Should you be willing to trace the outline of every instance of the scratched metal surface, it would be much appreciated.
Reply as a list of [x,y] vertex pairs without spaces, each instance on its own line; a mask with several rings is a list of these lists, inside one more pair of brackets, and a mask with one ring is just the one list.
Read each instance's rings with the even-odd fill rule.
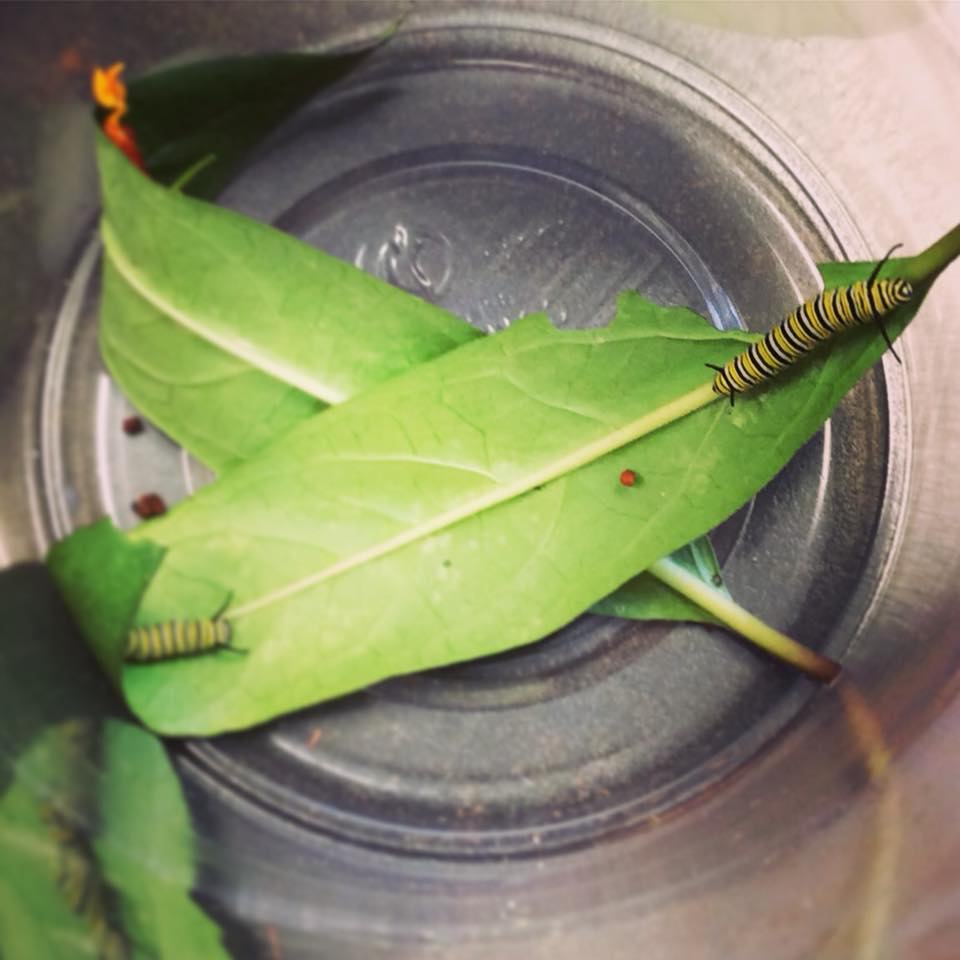
[[[777,483],[716,537],[733,591],[747,606],[843,658],[899,750],[895,786],[866,787],[861,749],[835,697],[819,694],[707,631],[581,622],[531,653],[392,685],[360,701],[227,741],[173,748],[199,830],[199,897],[226,926],[235,956],[344,957],[604,956],[783,958],[938,957],[957,941],[960,835],[951,820],[958,798],[955,752],[960,490],[960,390],[951,371],[959,339],[960,276],[956,267],[942,278],[905,341],[903,370],[886,361]],[[147,475],[175,498],[206,478],[157,435],[133,454],[112,429],[125,403],[100,376],[92,332],[96,292],[89,242],[96,205],[84,107],[86,64],[123,57],[140,69],[184,53],[282,48],[364,33],[406,11],[398,42],[362,82],[401,89],[400,162],[361,121],[334,156],[301,162],[325,109],[319,104],[236,182],[226,199],[494,328],[510,315],[547,304],[557,322],[593,323],[619,284],[759,330],[813,285],[816,258],[873,256],[897,241],[916,251],[960,219],[958,116],[960,16],[947,6],[596,4],[418,4],[248,6],[8,5],[0,9],[4,96],[0,103],[0,289],[4,290],[0,542],[6,562],[38,558],[50,539],[106,511],[128,524],[125,504]],[[557,777],[510,779],[524,751],[553,762]],[[473,191],[498,200],[488,208],[449,213]],[[541,112],[518,128],[511,100],[531,101]],[[302,747],[317,724],[327,732],[317,752]],[[537,238],[520,234],[538,216],[551,229]],[[478,124],[485,134],[454,156]],[[385,771],[402,746],[393,780]]]

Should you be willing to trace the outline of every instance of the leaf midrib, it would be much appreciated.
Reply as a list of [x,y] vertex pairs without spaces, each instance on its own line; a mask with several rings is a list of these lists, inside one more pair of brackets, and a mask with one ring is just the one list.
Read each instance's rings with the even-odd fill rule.
[[664,425],[685,416],[718,398],[712,388],[712,380],[587,444],[572,450],[548,464],[517,479],[480,494],[398,534],[342,559],[314,573],[294,581],[229,610],[230,620],[239,619],[399,549],[409,544],[432,535],[474,515],[503,503],[586,465]]
[[244,340],[230,337],[213,331],[168,301],[153,288],[126,257],[108,221],[104,219],[101,223],[101,231],[105,252],[117,272],[139,295],[158,310],[192,333],[222,349],[230,355],[238,357],[254,367],[329,404],[340,404],[346,398],[334,390],[329,385],[308,376],[298,369],[266,356]]

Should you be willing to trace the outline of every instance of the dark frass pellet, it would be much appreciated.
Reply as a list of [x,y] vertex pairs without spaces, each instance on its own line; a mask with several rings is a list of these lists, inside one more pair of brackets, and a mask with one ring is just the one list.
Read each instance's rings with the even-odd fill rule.
[[140,494],[131,505],[133,512],[142,519],[147,519],[161,515],[165,513],[167,509],[165,502],[159,494],[152,492]]
[[138,416],[132,415],[123,419],[122,424],[122,428],[124,433],[130,436],[138,435],[144,431],[144,425],[143,420]]

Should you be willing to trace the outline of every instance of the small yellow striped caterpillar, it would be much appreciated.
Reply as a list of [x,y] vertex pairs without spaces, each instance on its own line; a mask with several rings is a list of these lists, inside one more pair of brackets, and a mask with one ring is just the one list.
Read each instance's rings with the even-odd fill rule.
[[914,291],[912,285],[903,279],[877,280],[878,273],[897,247],[895,245],[876,266],[867,281],[859,281],[851,285],[827,290],[800,305],[761,339],[722,366],[706,364],[717,372],[713,382],[713,391],[720,396],[729,396],[732,404],[735,395],[772,377],[836,332],[872,321],[877,323],[888,346],[899,361],[882,321],[883,317],[912,298]]
[[245,651],[231,645],[232,629],[229,621],[221,617],[229,601],[229,596],[224,605],[213,617],[188,620],[180,619],[131,628],[128,633],[124,660],[128,662],[147,663],[178,657],[189,656],[222,648],[241,653]]

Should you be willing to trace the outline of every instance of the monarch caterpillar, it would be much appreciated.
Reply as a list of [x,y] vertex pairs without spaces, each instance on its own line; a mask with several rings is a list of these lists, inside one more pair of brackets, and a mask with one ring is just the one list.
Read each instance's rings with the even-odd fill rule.
[[232,628],[229,621],[222,618],[222,613],[229,601],[229,596],[224,605],[213,617],[189,620],[174,620],[131,628],[128,633],[125,660],[129,662],[144,663],[207,652],[219,648],[225,648],[240,653],[246,652],[231,645]]
[[877,264],[867,281],[859,281],[851,285],[826,290],[799,306],[761,339],[722,366],[706,364],[717,372],[712,384],[715,394],[729,396],[733,405],[735,395],[772,377],[834,333],[872,321],[877,323],[888,346],[900,362],[882,322],[883,316],[912,298],[914,291],[910,283],[902,279],[877,280],[877,275],[899,243]]
[[53,804],[45,804],[40,811],[41,820],[47,824],[57,849],[57,886],[69,909],[86,923],[95,948],[97,960],[129,960],[132,950],[130,942],[115,919],[118,909],[115,893],[107,887],[100,871],[95,852],[89,840],[66,813]]

